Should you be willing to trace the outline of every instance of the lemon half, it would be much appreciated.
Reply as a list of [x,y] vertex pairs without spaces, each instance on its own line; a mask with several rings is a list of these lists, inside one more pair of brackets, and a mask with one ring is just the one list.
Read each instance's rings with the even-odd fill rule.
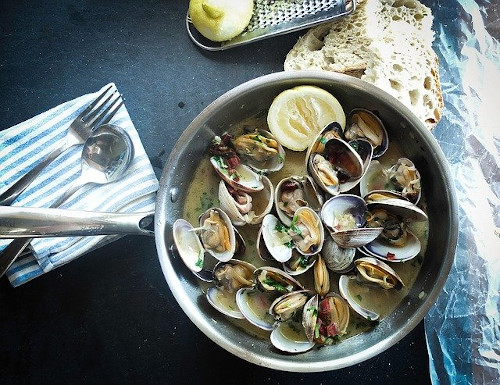
[[210,40],[218,42],[229,40],[238,35],[247,27],[253,14],[254,3],[253,0],[190,0],[189,7],[189,14],[192,22],[196,29],[205,37]]
[[307,85],[295,87],[284,91],[275,97],[268,111],[267,120],[269,129],[278,141],[285,147],[291,150],[298,151],[303,151],[310,145],[321,130],[328,124],[332,122],[338,122],[344,130],[346,119],[344,110],[336,98],[324,89],[315,86]]

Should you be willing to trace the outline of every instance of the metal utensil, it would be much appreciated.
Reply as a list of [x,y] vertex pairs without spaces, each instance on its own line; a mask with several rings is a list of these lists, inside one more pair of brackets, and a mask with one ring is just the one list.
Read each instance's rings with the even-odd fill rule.
[[[62,196],[51,205],[51,208],[57,207],[70,197],[76,191],[83,186],[90,183],[99,184],[104,184],[112,182],[120,178],[129,166],[133,158],[133,144],[129,136],[124,130],[117,126],[109,124],[105,124],[97,128],[87,140],[84,145],[82,153],[82,171],[80,176],[68,189]],[[0,278],[15,260],[28,245],[32,238],[25,239],[17,239],[10,243],[0,255]]]
[[94,212],[53,208],[30,208],[11,206],[0,207],[0,239],[33,238],[50,237],[86,236],[118,234],[154,235],[153,231],[148,228],[154,220],[154,212],[130,213],[98,212]]
[[303,0],[299,1],[281,0],[255,0],[253,15],[246,29],[239,35],[229,41],[219,42],[211,41],[203,36],[192,24],[189,12],[186,18],[186,29],[191,40],[199,47],[209,51],[219,51],[239,46],[264,39],[308,28],[351,14],[356,8],[357,0]]
[[61,145],[53,151],[43,160],[16,182],[8,189],[0,195],[0,205],[10,205],[33,181],[41,172],[44,168],[65,151],[73,146],[84,143],[89,137],[97,126],[108,123],[122,105],[121,94],[115,95],[116,90],[109,94],[107,98],[103,100],[112,86],[110,85],[81,113],[77,117],[70,125],[66,136]]

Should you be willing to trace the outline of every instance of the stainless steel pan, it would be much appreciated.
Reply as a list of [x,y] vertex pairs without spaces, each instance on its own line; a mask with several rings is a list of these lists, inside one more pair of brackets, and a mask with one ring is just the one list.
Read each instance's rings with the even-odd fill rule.
[[[161,178],[154,218],[154,232],[159,259],[166,281],[180,306],[195,325],[216,343],[235,355],[255,364],[286,371],[313,372],[343,368],[368,359],[387,349],[400,340],[420,322],[435,301],[445,282],[453,261],[457,240],[457,206],[452,179],[447,162],[436,140],[420,121],[401,103],[376,87],[350,76],[312,71],[298,71],[271,74],[249,81],[227,92],[203,110],[185,130],[172,150]],[[173,246],[172,223],[181,216],[188,188],[200,159],[206,155],[207,145],[214,136],[223,133],[231,124],[268,109],[274,97],[284,90],[302,84],[317,85],[329,91],[338,98],[345,111],[360,107],[378,111],[386,124],[390,138],[399,143],[403,151],[415,164],[421,173],[429,220],[429,239],[423,265],[415,283],[407,296],[392,314],[381,321],[372,331],[350,338],[348,342],[298,355],[285,355],[272,348],[268,340],[249,335],[211,307],[205,299],[197,279],[172,252]],[[61,225],[65,220],[60,212],[58,231],[51,235],[80,234],[93,230],[94,234],[105,231],[118,232],[119,226],[114,226],[123,219],[128,222],[127,228],[130,233],[146,234],[145,225],[152,215],[113,216],[104,218],[91,218],[83,225],[75,219],[82,213],[65,213],[74,216],[75,223],[70,226]],[[42,218],[42,229],[36,227],[33,221],[29,236],[43,232],[43,216],[47,213],[36,211]],[[30,217],[29,213],[24,213],[25,219]]]
[[[385,350],[400,340],[420,322],[436,299],[443,286],[453,261],[457,239],[457,206],[452,179],[447,162],[435,138],[409,110],[394,98],[377,88],[358,79],[344,75],[310,71],[297,71],[271,74],[252,80],[233,89],[221,96],[198,115],[182,134],[170,155],[161,178],[155,214],[155,237],[158,254],[166,281],[180,306],[195,325],[213,341],[235,355],[258,365],[286,371],[307,372],[325,371],[350,366],[370,358]],[[172,223],[182,216],[184,199],[200,158],[206,155],[207,145],[214,135],[223,133],[229,125],[268,108],[274,97],[284,90],[300,84],[314,84],[327,90],[337,97],[346,111],[356,107],[363,107],[378,111],[387,124],[390,137],[399,142],[406,155],[414,161],[422,176],[424,192],[428,200],[428,211],[430,224],[428,248],[421,271],[407,297],[390,316],[384,319],[373,331],[350,338],[348,343],[341,343],[333,347],[313,350],[300,355],[284,355],[271,348],[268,340],[250,336],[212,308],[205,301],[197,280],[171,251],[173,246]]]

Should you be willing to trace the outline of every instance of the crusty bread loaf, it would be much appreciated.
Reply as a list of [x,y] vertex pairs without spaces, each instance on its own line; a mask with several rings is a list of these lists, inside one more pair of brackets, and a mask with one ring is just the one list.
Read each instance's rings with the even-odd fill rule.
[[375,85],[391,94],[404,103],[409,108],[431,129],[440,121],[443,102],[439,77],[439,65],[437,57],[432,48],[434,37],[432,26],[433,18],[430,9],[416,0],[360,0],[356,9],[350,16],[312,28],[301,37],[287,55],[284,65],[284,70],[312,69],[339,72],[358,77]]

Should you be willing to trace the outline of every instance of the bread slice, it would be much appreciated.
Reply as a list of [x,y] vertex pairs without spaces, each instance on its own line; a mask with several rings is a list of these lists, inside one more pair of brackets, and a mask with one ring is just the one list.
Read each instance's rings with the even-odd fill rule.
[[406,105],[431,129],[437,124],[441,117],[443,102],[439,77],[439,65],[437,57],[432,48],[434,37],[432,26],[432,11],[417,0],[363,0],[358,2],[357,8],[350,16],[312,28],[301,37],[287,55],[284,64],[284,70],[312,69],[339,72],[355,76],[374,84],[393,95]]

